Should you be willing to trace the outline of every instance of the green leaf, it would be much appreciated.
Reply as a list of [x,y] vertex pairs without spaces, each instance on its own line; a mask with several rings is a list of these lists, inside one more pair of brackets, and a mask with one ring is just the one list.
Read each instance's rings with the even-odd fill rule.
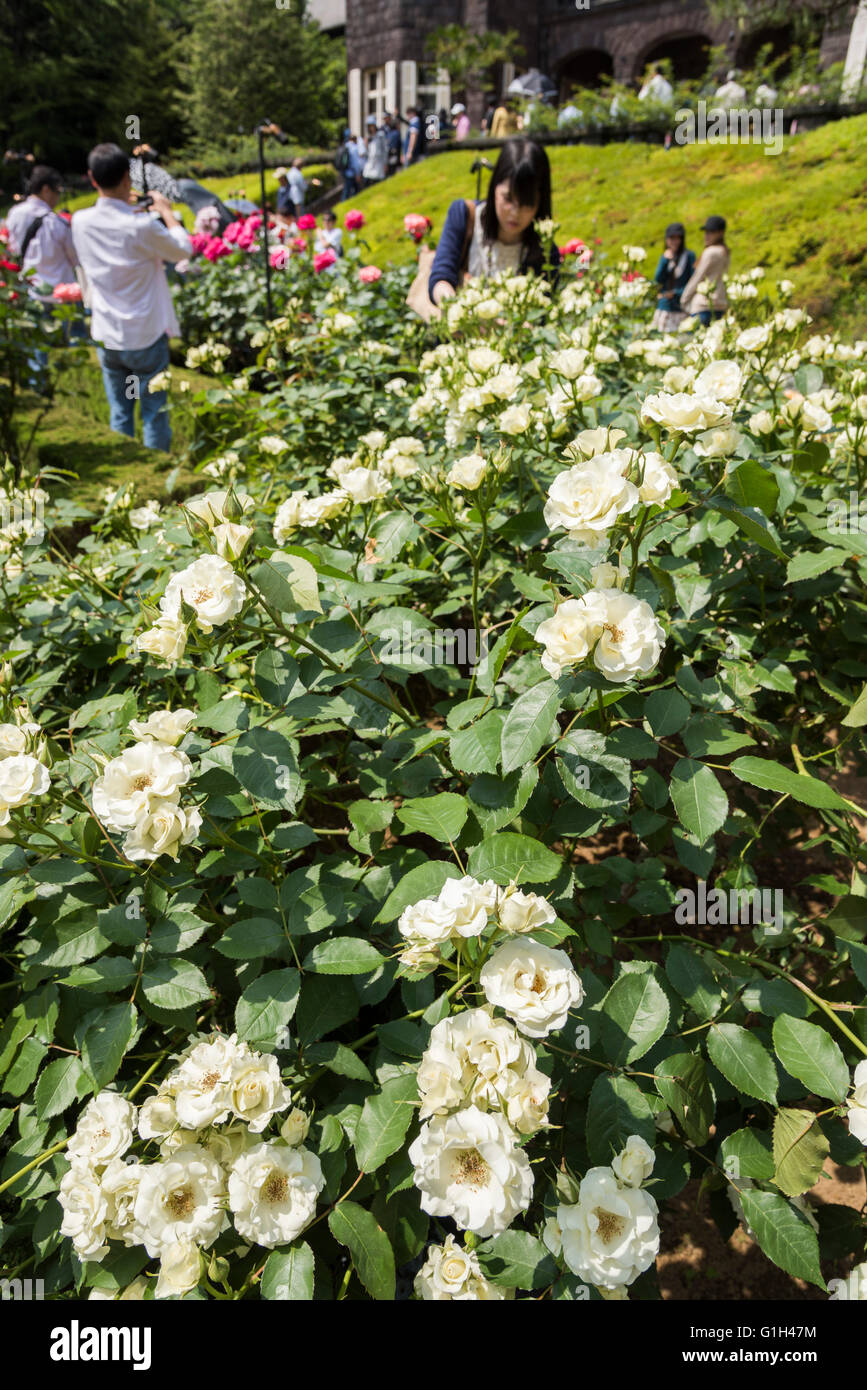
[[357,1017],[360,1005],[357,989],[351,978],[309,974],[304,978],[296,1021],[298,1039],[301,1044],[315,1042],[330,1031]]
[[503,832],[473,847],[469,855],[469,873],[481,880],[490,879],[504,886],[512,882],[537,884],[547,882],[556,877],[563,867],[563,859],[532,838],[510,832]]
[[602,810],[612,814],[625,808],[629,801],[631,792],[631,769],[629,760],[605,752],[606,741],[600,735],[588,730],[576,730],[561,739],[556,748],[556,767],[565,787],[574,800],[592,810]]
[[318,592],[318,576],[312,564],[300,556],[277,550],[251,571],[250,579],[261,590],[269,604],[282,612],[305,611],[323,612]]
[[848,941],[862,942],[867,934],[867,898],[847,893],[836,904],[824,920],[824,924],[832,929],[836,935]]
[[761,789],[792,796],[796,800],[813,808],[832,810],[851,810],[849,804],[831,787],[817,778],[791,771],[776,761],[749,756],[734,759],[728,770],[741,780]]
[[504,719],[503,713],[498,710],[491,710],[479,720],[452,734],[449,747],[449,756],[454,767],[463,772],[474,774],[484,773],[495,774],[499,762],[501,735]]
[[618,1065],[630,1064],[644,1055],[664,1033],[668,1023],[669,1013],[668,996],[650,971],[643,973],[625,973],[613,984],[601,1004],[600,1022],[601,1038],[607,1059]]
[[525,806],[538,782],[538,769],[531,763],[503,778],[487,774],[476,777],[468,789],[469,804],[485,836],[489,837],[516,819]]
[[349,1249],[354,1267],[362,1284],[375,1301],[394,1301],[396,1278],[393,1252],[387,1237],[370,1212],[352,1201],[344,1200],[337,1205],[329,1215],[328,1223],[335,1240]]
[[653,733],[657,737],[663,737],[677,732],[684,727],[690,715],[691,706],[684,696],[673,687],[653,692],[645,701],[644,712]]
[[676,763],[671,774],[670,795],[678,817],[685,829],[696,836],[701,847],[723,826],[728,813],[728,799],[712,770],[704,764],[685,757]]
[[234,745],[231,763],[233,773],[242,787],[257,802],[269,807],[282,808],[294,811],[303,785],[299,770],[295,746],[283,735],[275,730],[260,726],[243,732]]
[[654,1073],[657,1091],[668,1106],[691,1142],[699,1146],[706,1143],[714,1117],[715,1105],[703,1058],[693,1053],[672,1054],[656,1065]]
[[308,1244],[294,1245],[287,1250],[274,1250],[267,1259],[261,1279],[261,1297],[269,1301],[282,1300],[312,1301],[314,1285],[314,1255]]
[[269,972],[258,977],[245,989],[237,1003],[235,1014],[235,1025],[239,1038],[260,1046],[272,1047],[276,1044],[278,1032],[287,1025],[295,1013],[300,986],[300,975],[296,969],[288,968]]
[[675,943],[669,949],[666,960],[666,973],[675,990],[684,998],[700,1021],[704,1021],[714,1016],[722,1006],[722,992],[709,967],[697,949]]
[[746,460],[727,472],[724,488],[726,495],[734,502],[743,507],[757,508],[767,517],[772,517],[776,508],[779,495],[779,486],[775,475],[755,460]]
[[91,1088],[81,1061],[77,1056],[69,1055],[51,1062],[40,1075],[34,1093],[37,1114],[40,1119],[49,1119],[61,1113]]
[[816,1233],[802,1213],[798,1211],[782,1195],[755,1188],[740,1191],[745,1217],[754,1232],[759,1245],[769,1259],[793,1277],[802,1278],[822,1289],[826,1287],[820,1271],[818,1240]]
[[385,957],[368,941],[361,938],[337,937],[319,943],[313,947],[303,962],[303,968],[322,975],[355,975],[372,973],[383,964]]
[[365,1101],[355,1132],[354,1145],[359,1170],[372,1172],[400,1148],[415,1112],[413,1103],[418,1099],[417,1076],[414,1071],[387,1081],[380,1091]]
[[819,1180],[826,1160],[830,1153],[830,1145],[813,1112],[801,1109],[783,1108],[776,1113],[773,1129],[774,1181],[788,1196],[797,1196],[813,1187]]
[[349,1047],[337,1042],[331,1041],[310,1044],[305,1048],[304,1057],[307,1064],[311,1066],[323,1066],[335,1073],[353,1080],[358,1080],[369,1084],[373,1084],[373,1077],[363,1061]]
[[652,1146],[657,1142],[653,1109],[643,1092],[634,1082],[621,1075],[602,1074],[598,1076],[591,1089],[587,1110],[586,1141],[591,1164],[607,1164],[622,1149],[630,1135],[637,1134]]
[[433,861],[416,866],[403,876],[389,895],[376,919],[377,922],[388,923],[397,919],[406,907],[424,899],[435,898],[448,879],[461,877],[460,871],[454,864],[441,861]]
[[815,578],[847,562],[851,557],[848,552],[832,547],[826,547],[819,551],[805,551],[792,558],[787,567],[786,583],[792,583]]
[[282,707],[290,697],[299,679],[299,669],[297,661],[285,651],[269,645],[259,652],[255,660],[254,677],[256,686],[266,701],[276,707]]
[[551,1255],[539,1239],[528,1232],[517,1230],[507,1230],[477,1246],[476,1253],[485,1274],[494,1284],[527,1290],[546,1288],[557,1276],[557,1266]]
[[168,1010],[180,1010],[211,998],[211,991],[203,974],[193,963],[182,959],[155,960],[144,972],[142,978],[142,989],[146,998],[157,1007]]
[[409,832],[426,834],[439,841],[449,843],[456,840],[467,818],[468,810],[465,798],[455,793],[444,792],[434,796],[413,798],[404,801],[396,813]]
[[501,746],[503,772],[507,774],[533,760],[547,738],[561,702],[562,697],[559,683],[552,680],[543,680],[518,697],[509,711],[502,729]]
[[130,1002],[113,1005],[101,1010],[98,1018],[88,1026],[81,1043],[81,1058],[97,1089],[107,1086],[116,1075],[123,1057],[135,1034],[137,1018],[136,1010]]
[[847,727],[863,727],[867,722],[867,684],[865,684],[860,694],[842,721],[843,725]]
[[738,1090],[747,1095],[775,1106],[777,1101],[777,1073],[772,1057],[756,1036],[740,1026],[732,1023],[719,1023],[710,1028],[707,1039],[707,1050],[711,1061],[728,1081]]
[[783,551],[776,530],[760,511],[755,507],[738,505],[729,498],[717,494],[710,505],[720,512],[728,519],[734,522],[748,538],[784,561],[786,557]]
[[720,1158],[726,1174],[733,1179],[747,1178],[758,1181],[767,1181],[773,1178],[774,1162],[771,1150],[771,1140],[767,1131],[742,1128],[727,1136],[720,1145]]
[[778,1058],[785,1070],[815,1095],[842,1102],[848,1092],[850,1082],[849,1069],[839,1046],[824,1028],[808,1021],[784,1015],[776,1019],[773,1025],[773,1043]]
[[272,918],[260,917],[235,921],[213,944],[218,952],[233,959],[248,960],[275,954],[283,945],[285,938],[279,923]]

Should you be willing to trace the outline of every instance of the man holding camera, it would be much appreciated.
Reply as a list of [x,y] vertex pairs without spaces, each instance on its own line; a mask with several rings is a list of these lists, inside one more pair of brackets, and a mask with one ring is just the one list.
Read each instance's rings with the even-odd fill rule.
[[129,157],[115,144],[100,144],[88,156],[89,176],[99,195],[94,206],[75,213],[72,222],[73,242],[91,291],[91,335],[97,343],[112,428],[133,438],[135,401],[140,402],[145,447],[170,451],[171,437],[166,391],[149,392],[149,381],[169,366],[169,337],[180,334],[163,262],[178,262],[191,255],[190,239],[165,196],[153,191],[147,202],[159,216],[153,217],[146,206],[131,204]]

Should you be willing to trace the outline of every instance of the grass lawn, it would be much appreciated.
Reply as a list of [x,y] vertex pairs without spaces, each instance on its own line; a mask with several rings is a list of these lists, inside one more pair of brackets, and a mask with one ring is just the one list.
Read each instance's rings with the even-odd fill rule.
[[[624,243],[645,245],[649,253],[645,270],[662,248],[664,227],[673,220],[685,222],[692,247],[701,248],[700,226],[710,212],[726,216],[734,273],[761,264],[773,275],[789,277],[797,287],[792,301],[807,308],[819,322],[852,334],[867,335],[867,116],[858,116],[785,140],[780,156],[767,155],[760,144],[674,146],[669,150],[640,144],[552,147],[553,203],[562,242],[573,236],[602,239],[600,250],[617,254]],[[470,172],[474,151],[433,156],[352,200],[366,214],[370,260],[380,265],[411,260],[415,250],[401,223],[406,212],[424,213],[434,221],[433,239],[438,235],[452,199],[475,194],[476,178]]]

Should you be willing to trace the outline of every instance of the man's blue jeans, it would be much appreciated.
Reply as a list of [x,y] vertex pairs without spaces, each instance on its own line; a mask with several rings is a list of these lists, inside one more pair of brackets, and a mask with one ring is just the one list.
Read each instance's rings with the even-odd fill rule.
[[136,398],[140,404],[145,447],[168,452],[172,443],[166,391],[148,392],[150,378],[169,367],[169,336],[164,333],[151,346],[140,349],[111,349],[97,347],[110,413],[110,425],[113,430],[134,438],[134,415]]

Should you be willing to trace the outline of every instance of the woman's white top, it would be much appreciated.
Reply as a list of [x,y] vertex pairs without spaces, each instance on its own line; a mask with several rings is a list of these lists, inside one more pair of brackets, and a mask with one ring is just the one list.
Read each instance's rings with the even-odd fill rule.
[[523,242],[508,245],[498,240],[492,243],[486,243],[484,237],[481,206],[476,208],[474,229],[469,248],[467,270],[470,275],[476,277],[487,277],[519,270],[523,248]]

